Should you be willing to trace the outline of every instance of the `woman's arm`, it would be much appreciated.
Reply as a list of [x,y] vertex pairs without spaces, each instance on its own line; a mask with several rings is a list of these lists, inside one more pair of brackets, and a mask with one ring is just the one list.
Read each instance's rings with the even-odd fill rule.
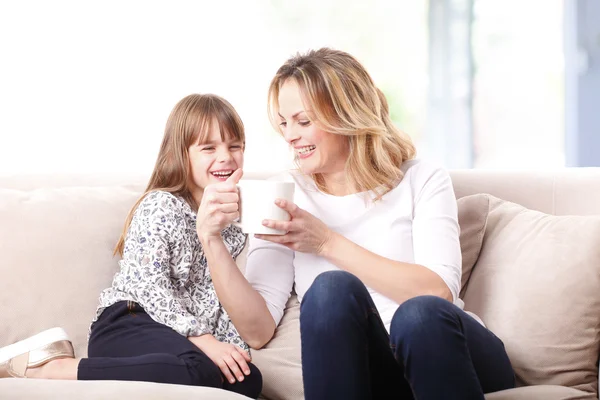
[[428,268],[421,265],[396,261],[380,256],[360,246],[338,234],[333,234],[330,241],[325,245],[322,256],[337,266],[355,275],[368,286],[387,297],[399,303],[420,295],[434,295],[453,302],[453,296],[448,286],[440,276]]
[[446,171],[439,168],[429,173],[421,174],[417,177],[412,230],[414,263],[399,262],[378,255],[354,243],[342,236],[332,231],[318,219],[293,204],[279,202],[280,206],[288,211],[292,216],[292,222],[269,221],[265,224],[271,228],[288,230],[289,234],[279,237],[259,237],[277,243],[282,243],[294,250],[315,253],[324,257],[337,266],[357,276],[368,286],[399,303],[419,295],[434,295],[453,301],[458,295],[460,289],[461,259],[456,201],[451,181]]
[[[399,303],[420,295],[433,295],[452,301],[457,297],[460,290],[461,258],[456,200],[450,177],[444,169],[436,169],[430,172],[427,168],[415,171],[414,186],[417,190],[414,201],[412,229],[413,249],[415,263],[405,263],[391,260],[373,253],[359,246],[340,235],[333,234],[330,241],[324,246],[322,256],[336,265],[356,275],[368,286]],[[412,168],[421,168],[419,164]]]

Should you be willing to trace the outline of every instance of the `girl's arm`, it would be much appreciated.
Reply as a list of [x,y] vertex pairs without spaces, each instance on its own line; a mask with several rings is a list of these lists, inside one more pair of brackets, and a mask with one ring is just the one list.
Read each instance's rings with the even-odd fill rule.
[[[208,235],[201,237],[201,240],[219,300],[229,315],[237,330],[250,347],[258,349],[264,346],[272,337],[278,322],[283,314],[283,309],[291,291],[291,285],[285,277],[286,263],[282,261],[276,249],[269,257],[269,250],[265,253],[251,244],[251,248],[248,254],[246,270],[250,274],[247,280],[242,273],[232,258],[224,244],[222,238]],[[270,296],[265,296],[265,292],[271,293],[274,291],[281,294],[274,299],[275,303],[266,303],[265,298],[274,298]],[[273,310],[277,310],[278,320],[273,314]],[[290,277],[293,283],[293,269]],[[279,284],[283,276],[283,286]],[[288,254],[282,257],[288,259]],[[249,282],[254,280],[253,285]]]
[[[259,251],[251,244],[246,267],[247,271],[254,271],[256,276],[266,278],[264,286],[257,286],[249,282],[239,269],[225,245],[220,233],[226,225],[232,223],[238,216],[239,197],[236,185],[242,174],[242,170],[236,170],[226,182],[210,185],[205,188],[198,212],[197,221],[197,233],[203,248],[219,300],[227,312],[238,332],[250,347],[257,349],[265,345],[272,337],[281,316],[276,318],[273,310],[277,308],[279,314],[283,315],[283,309],[291,291],[291,286],[282,288],[279,278],[280,274],[290,275],[293,282],[293,266],[290,271],[291,259],[288,254],[282,255],[276,251]],[[263,293],[269,289],[287,291],[284,298],[277,298],[276,305],[264,299],[271,298]],[[290,252],[281,246],[285,252]],[[287,284],[285,278],[283,286]]]

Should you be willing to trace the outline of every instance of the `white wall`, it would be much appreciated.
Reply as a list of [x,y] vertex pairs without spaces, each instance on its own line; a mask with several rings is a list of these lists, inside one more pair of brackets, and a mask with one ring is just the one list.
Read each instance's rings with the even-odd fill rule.
[[402,94],[398,88],[408,86],[418,101],[406,101],[408,113],[420,114],[426,80],[423,1],[378,0],[366,6],[362,0],[308,0],[302,3],[266,0],[204,1],[149,1],[17,0],[0,2],[0,174],[74,172],[107,172],[148,173],[152,169],[169,112],[179,99],[192,92],[212,92],[227,98],[238,110],[247,128],[246,170],[260,170],[283,167],[290,164],[290,154],[283,140],[274,133],[267,120],[266,93],[270,80],[283,61],[296,52],[326,45],[345,49],[365,62],[375,78],[392,83],[392,95]]
[[[0,4],[0,173],[81,172],[116,171],[149,172],[153,165],[168,114],[179,99],[192,92],[214,92],[227,98],[238,110],[246,124],[249,138],[247,164],[257,170],[288,159],[284,142],[272,132],[266,117],[266,88],[278,65],[290,54],[286,51],[270,52],[267,44],[273,40],[265,29],[256,29],[265,23],[249,2],[236,1],[235,12],[224,2],[173,1],[165,2],[137,1],[13,1]],[[264,146],[269,146],[269,157],[265,158]]]

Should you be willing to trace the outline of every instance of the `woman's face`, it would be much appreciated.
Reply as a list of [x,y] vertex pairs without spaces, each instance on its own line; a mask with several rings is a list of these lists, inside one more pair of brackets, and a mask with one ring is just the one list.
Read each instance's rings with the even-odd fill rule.
[[203,192],[204,188],[210,184],[224,181],[237,169],[243,167],[243,143],[235,139],[228,139],[222,141],[218,121],[213,121],[211,130],[205,139],[202,143],[195,143],[189,147],[190,173],[190,182],[188,182],[188,186],[195,200],[199,203]]
[[293,148],[301,170],[307,174],[333,174],[343,172],[349,151],[347,138],[343,136],[326,132],[319,128],[315,123],[314,113],[305,107],[299,85],[292,79],[288,79],[280,89],[278,100],[279,104],[279,119],[281,131],[285,139]]

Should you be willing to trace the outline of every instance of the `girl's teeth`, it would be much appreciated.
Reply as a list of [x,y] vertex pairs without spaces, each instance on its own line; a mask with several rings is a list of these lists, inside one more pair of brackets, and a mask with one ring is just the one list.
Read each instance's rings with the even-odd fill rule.
[[223,177],[231,175],[232,172],[213,172],[212,174],[215,176]]

